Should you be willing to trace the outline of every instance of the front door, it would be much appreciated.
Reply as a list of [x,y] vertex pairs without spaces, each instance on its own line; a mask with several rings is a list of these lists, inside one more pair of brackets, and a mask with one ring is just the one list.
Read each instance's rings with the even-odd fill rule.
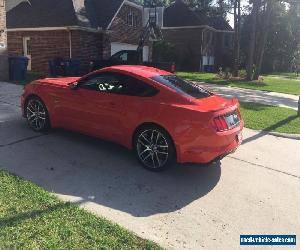
[[30,44],[30,37],[23,37],[23,52],[24,56],[28,58],[29,59],[27,69],[28,70],[30,71],[31,69],[31,61],[32,57],[31,59]]
[[123,101],[125,96],[121,94],[123,86],[118,79],[113,73],[96,73],[80,81],[76,90],[67,89],[63,90],[59,98],[60,100],[59,108],[57,110],[61,126],[70,129],[82,132],[89,135],[96,136],[119,142],[122,141],[123,130],[122,126],[125,114],[124,104]]

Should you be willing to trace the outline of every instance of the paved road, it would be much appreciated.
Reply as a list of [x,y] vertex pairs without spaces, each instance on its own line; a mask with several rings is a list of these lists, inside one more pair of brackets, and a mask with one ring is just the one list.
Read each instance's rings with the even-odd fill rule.
[[20,116],[18,101],[19,89],[13,85],[4,87],[0,86],[0,166],[33,182],[56,194],[63,200],[77,203],[96,214],[106,217],[145,238],[152,239],[168,249],[249,249],[239,247],[239,234],[296,234],[300,237],[300,194],[300,154],[296,154],[300,147],[300,141],[265,135],[245,129],[245,142],[236,153],[224,159],[220,164],[207,167],[185,165],[177,166],[163,173],[151,173],[141,168],[129,151],[115,144],[68,132],[57,130],[47,135],[34,133],[27,128],[26,123]]
[[290,108],[296,110],[298,109],[298,104],[299,96],[287,94],[273,92],[269,92],[257,90],[245,89],[225,86],[212,84],[200,83],[205,87],[215,93],[223,96],[229,98],[237,98],[241,101],[246,102],[252,102],[264,104]]

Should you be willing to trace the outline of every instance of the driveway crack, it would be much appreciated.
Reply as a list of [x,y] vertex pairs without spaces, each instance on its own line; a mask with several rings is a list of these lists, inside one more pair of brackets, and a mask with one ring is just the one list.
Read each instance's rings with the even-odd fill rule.
[[246,163],[247,163],[254,166],[259,167],[272,171],[280,173],[296,178],[300,179],[300,176],[295,175],[284,171],[279,170],[269,167],[259,164],[250,162],[246,160],[240,159],[232,156],[228,156],[228,158],[229,158],[240,161]]
[[33,140],[47,135],[49,134],[43,134],[39,135],[33,136],[18,140],[5,144],[0,144],[0,148],[1,148],[17,144],[27,141]]

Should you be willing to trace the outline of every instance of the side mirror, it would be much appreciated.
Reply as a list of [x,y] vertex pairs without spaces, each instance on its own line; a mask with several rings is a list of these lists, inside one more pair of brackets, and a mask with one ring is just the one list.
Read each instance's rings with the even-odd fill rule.
[[73,82],[75,83],[70,84],[70,86],[69,86],[71,90],[77,90],[79,86],[77,85],[79,85],[78,82]]

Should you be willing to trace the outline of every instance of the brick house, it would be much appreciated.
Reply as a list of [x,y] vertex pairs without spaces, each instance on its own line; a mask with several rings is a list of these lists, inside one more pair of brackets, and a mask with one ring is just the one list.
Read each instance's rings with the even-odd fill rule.
[[6,1],[2,0],[0,2],[0,48],[3,48],[5,46],[6,42],[6,35],[5,31],[6,27],[6,17],[5,6],[5,2]]
[[219,67],[231,67],[233,50],[233,32],[231,27],[225,19],[221,17],[215,18],[208,17],[203,13],[191,9],[185,4],[181,0],[177,0],[174,4],[164,9],[162,29],[165,41],[169,42],[175,46],[177,57],[177,68],[185,70],[198,71],[203,71],[218,70]]
[[[56,57],[71,58],[79,58],[82,62],[82,70],[87,71],[90,60],[95,59],[107,59],[113,54],[124,49],[136,49],[143,26],[143,7],[133,2],[126,0],[30,0],[24,1],[20,0],[13,0],[18,2],[7,9],[7,29],[8,51],[9,55],[23,55],[30,58],[28,69],[37,72],[48,73],[48,61]],[[145,45],[143,58],[148,61],[149,55],[149,47]]]
[[0,0],[0,80],[6,80],[7,78],[8,69],[7,67],[8,61],[7,56],[7,52],[6,25],[6,19],[5,2],[4,0]]

